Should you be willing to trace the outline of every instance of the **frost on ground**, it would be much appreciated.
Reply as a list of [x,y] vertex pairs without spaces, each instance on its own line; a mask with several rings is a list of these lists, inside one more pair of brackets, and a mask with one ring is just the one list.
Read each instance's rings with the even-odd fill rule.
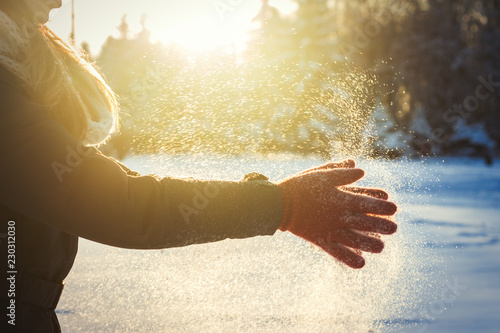
[[[365,255],[368,264],[359,272],[344,267],[327,255],[290,234],[278,232],[275,236],[223,242],[157,251],[136,251],[113,248],[82,240],[74,269],[66,280],[66,287],[57,310],[64,332],[235,332],[408,332],[493,332],[499,327],[500,291],[499,225],[500,171],[498,167],[489,168],[474,160],[394,162],[375,162],[365,160],[357,163],[368,172],[361,185],[384,187],[401,207],[396,219],[400,225],[396,236],[383,236],[387,246],[382,254]],[[166,176],[189,176],[238,180],[247,172],[258,171],[276,180],[323,162],[314,159],[278,158],[274,159],[191,156],[180,157],[162,156],[130,157],[124,164],[145,174],[154,173]]]

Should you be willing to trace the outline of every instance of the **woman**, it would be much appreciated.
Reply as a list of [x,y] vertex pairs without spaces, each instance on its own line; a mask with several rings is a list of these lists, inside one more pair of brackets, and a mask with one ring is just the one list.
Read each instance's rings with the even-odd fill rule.
[[398,226],[387,218],[396,212],[396,206],[388,200],[385,191],[347,186],[363,177],[363,171],[354,167],[353,160],[323,165],[273,184],[260,174],[250,174],[238,182],[166,178],[142,176],[100,153],[95,147],[105,141],[117,126],[117,104],[113,93],[96,70],[76,52],[45,26],[50,10],[61,5],[61,0],[1,0],[0,5],[0,172],[0,214],[3,230],[2,249],[8,258],[8,285],[1,291],[7,316],[2,315],[2,325],[15,332],[59,332],[60,328],[54,311],[61,293],[64,279],[70,270],[77,251],[78,236],[117,247],[140,249],[157,249],[261,235],[273,235],[278,229],[291,232],[315,244],[350,267],[361,268],[365,264],[360,251],[379,253],[383,248],[383,241],[363,233],[393,234]]

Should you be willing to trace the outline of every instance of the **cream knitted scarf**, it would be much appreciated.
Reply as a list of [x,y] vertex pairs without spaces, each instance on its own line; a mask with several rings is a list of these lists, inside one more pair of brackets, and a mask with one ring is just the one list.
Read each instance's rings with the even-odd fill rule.
[[[29,84],[31,78],[27,70],[22,66],[22,62],[30,50],[28,29],[23,29],[5,13],[0,10],[0,65],[13,74],[23,82]],[[86,113],[88,123],[87,131],[82,143],[88,146],[101,144],[106,140],[115,127],[114,119],[109,110],[108,106],[98,101],[90,100],[80,96],[77,98],[83,98],[86,106],[93,109],[93,113],[98,115],[98,119],[94,121],[87,110]],[[65,79],[71,80],[69,76]]]

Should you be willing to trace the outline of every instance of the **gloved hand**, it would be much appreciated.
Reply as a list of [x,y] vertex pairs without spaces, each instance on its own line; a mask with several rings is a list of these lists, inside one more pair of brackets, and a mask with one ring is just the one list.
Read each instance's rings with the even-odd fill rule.
[[397,207],[394,203],[387,201],[388,197],[386,192],[376,189],[346,186],[364,177],[364,171],[355,167],[354,160],[348,160],[338,163],[329,163],[314,169],[310,169],[279,182],[278,185],[282,193],[283,209],[283,217],[279,229],[283,231],[288,231],[320,247],[334,257],[353,268],[362,268],[365,263],[360,251],[379,253],[384,249],[384,243],[378,238],[378,234],[393,234],[397,229],[397,224],[382,216],[392,216],[397,211]]

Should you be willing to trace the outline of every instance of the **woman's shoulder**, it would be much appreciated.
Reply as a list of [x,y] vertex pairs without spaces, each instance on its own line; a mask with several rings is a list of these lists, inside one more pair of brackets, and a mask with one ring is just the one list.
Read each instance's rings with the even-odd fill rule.
[[14,75],[0,65],[0,109],[4,115],[7,109],[32,108],[40,108],[40,106],[32,103],[30,99],[26,94],[19,79],[17,79]]
[[47,109],[41,105],[33,102],[30,99],[24,92],[23,88],[19,85],[18,81],[9,81],[9,76],[4,75],[6,70],[0,67],[0,131],[3,132],[18,128],[23,128],[38,123],[43,123],[47,121],[49,117],[47,113]]

